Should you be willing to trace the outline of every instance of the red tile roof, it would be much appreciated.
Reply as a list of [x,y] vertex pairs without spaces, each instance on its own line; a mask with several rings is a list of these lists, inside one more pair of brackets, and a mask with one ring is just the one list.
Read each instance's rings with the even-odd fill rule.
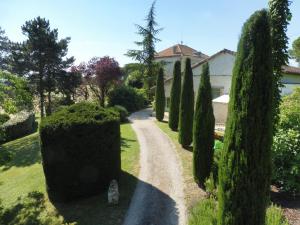
[[293,74],[300,75],[300,67],[286,66],[282,66],[282,69],[283,73],[288,74]]
[[192,48],[185,45],[178,44],[173,46],[159,52],[155,55],[155,58],[171,57],[178,56],[192,56],[202,58],[204,59],[209,57],[208,56]]

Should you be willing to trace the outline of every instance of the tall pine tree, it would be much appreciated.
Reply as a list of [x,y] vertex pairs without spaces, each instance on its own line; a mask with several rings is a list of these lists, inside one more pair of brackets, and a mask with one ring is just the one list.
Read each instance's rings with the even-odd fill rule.
[[266,209],[269,199],[271,164],[270,155],[271,151],[273,126],[273,110],[274,78],[272,72],[272,59],[270,29],[269,16],[266,10],[262,10],[254,13],[244,25],[239,43],[232,79],[229,108],[229,118],[227,122],[225,135],[224,150],[219,169],[219,187],[218,185],[219,196],[218,225],[264,225]]
[[137,34],[138,34],[142,37],[142,41],[136,41],[135,44],[142,49],[138,50],[129,50],[126,55],[136,60],[145,65],[144,82],[144,86],[149,95],[150,88],[154,85],[155,79],[154,67],[155,45],[156,42],[161,41],[157,37],[158,33],[163,29],[159,28],[156,28],[158,25],[155,19],[156,14],[155,13],[155,0],[151,6],[148,14],[145,19],[146,21],[146,26],[136,25],[138,30]]
[[155,103],[156,118],[158,121],[162,121],[164,117],[165,103],[165,99],[164,82],[164,73],[163,68],[160,68],[157,78],[156,86]]
[[179,116],[180,97],[181,89],[181,63],[180,61],[176,61],[174,65],[173,74],[173,79],[170,97],[170,104],[169,115],[169,119],[168,123],[170,128],[174,131],[178,130]]
[[292,15],[290,11],[289,6],[291,2],[290,0],[269,0],[269,10],[271,21],[271,32],[272,44],[273,66],[273,71],[275,79],[274,100],[274,116],[276,124],[279,118],[278,119],[279,111],[279,107],[281,100],[281,88],[283,87],[281,79],[282,79],[282,66],[288,64],[289,55],[288,52],[288,38],[286,33],[288,24],[291,19]]
[[180,101],[179,123],[179,142],[182,146],[186,148],[187,147],[192,143],[193,136],[192,132],[193,130],[193,126],[194,104],[194,100],[193,79],[193,75],[191,66],[191,62],[190,58],[187,58],[185,62],[185,67],[182,87]]
[[207,62],[203,66],[203,71],[201,75],[201,78],[199,87],[194,118],[193,131],[193,172],[195,181],[202,187],[204,187],[205,180],[209,177],[213,160],[214,148],[214,132],[215,120],[213,112],[212,101],[212,93],[210,81],[209,70],[209,66]]

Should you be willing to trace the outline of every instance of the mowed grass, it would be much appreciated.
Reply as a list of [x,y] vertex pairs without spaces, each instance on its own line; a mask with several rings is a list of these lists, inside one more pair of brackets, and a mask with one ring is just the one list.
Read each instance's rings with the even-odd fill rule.
[[107,203],[107,193],[102,194],[86,199],[67,204],[57,204],[53,205],[48,199],[46,193],[44,177],[41,162],[38,133],[33,134],[28,136],[5,144],[0,147],[0,158],[2,152],[8,151],[11,155],[11,160],[5,163],[0,168],[0,198],[4,207],[10,207],[16,203],[19,197],[25,196],[34,191],[38,191],[45,194],[46,201],[45,205],[46,209],[49,213],[44,215],[51,215],[62,219],[62,223],[90,224],[91,225],[95,224],[116,225],[121,224],[131,199],[136,184],[139,167],[139,145],[136,136],[129,123],[121,125],[121,143],[122,173],[119,184],[120,194],[120,203],[116,206],[109,206]]

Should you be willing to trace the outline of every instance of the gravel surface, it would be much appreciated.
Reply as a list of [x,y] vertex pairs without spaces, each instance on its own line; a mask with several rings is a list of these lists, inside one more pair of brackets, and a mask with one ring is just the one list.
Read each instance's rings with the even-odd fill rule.
[[182,171],[181,164],[174,149],[175,147],[171,141],[157,126],[150,115],[152,111],[149,109],[132,114],[130,118],[133,128],[137,135],[140,146],[140,172],[136,189],[126,216],[123,225],[185,225],[187,216],[184,199]]

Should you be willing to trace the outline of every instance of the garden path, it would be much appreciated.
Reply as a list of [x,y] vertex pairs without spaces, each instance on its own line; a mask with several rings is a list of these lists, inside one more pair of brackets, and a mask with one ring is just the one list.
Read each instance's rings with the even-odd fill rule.
[[137,135],[140,146],[140,172],[136,189],[126,216],[123,225],[186,225],[186,209],[184,201],[184,186],[183,182],[181,164],[176,154],[174,145],[170,139],[158,128],[151,116],[152,112],[149,108],[138,112],[131,115],[130,119],[133,127]]

